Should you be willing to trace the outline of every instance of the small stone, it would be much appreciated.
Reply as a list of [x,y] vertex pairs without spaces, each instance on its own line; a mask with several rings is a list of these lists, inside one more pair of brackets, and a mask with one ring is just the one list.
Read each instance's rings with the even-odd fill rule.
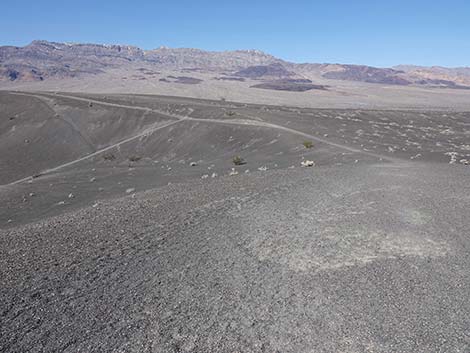
[[258,170],[261,171],[267,171],[268,168],[265,166],[261,166],[263,167],[259,167]]
[[96,180],[95,176],[94,178],[93,176],[90,180],[90,182],[95,182]]
[[135,188],[128,188],[127,190],[126,188],[126,193],[129,193],[127,194],[132,193],[135,191]]
[[238,175],[238,171],[235,170],[235,168],[232,168],[231,172],[228,174],[231,176]]
[[311,160],[304,160],[306,161],[302,161],[301,164],[302,167],[311,167],[315,166],[315,162]]
[[205,179],[209,177],[209,175],[207,174],[205,174],[201,176],[201,179]]
[[190,166],[194,167],[192,166],[197,166],[197,163],[196,162],[192,162],[191,161]]
[[214,178],[215,178],[219,175],[218,174],[214,172],[215,173],[212,173],[211,177]]
[[71,199],[75,197],[73,193],[70,193],[68,196],[69,199]]
[[57,203],[59,204],[57,205],[65,205],[65,201],[61,201]]

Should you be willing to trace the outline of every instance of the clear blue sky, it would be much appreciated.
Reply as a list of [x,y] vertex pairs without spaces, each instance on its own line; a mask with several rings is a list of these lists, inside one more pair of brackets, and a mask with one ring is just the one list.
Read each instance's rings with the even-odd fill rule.
[[149,49],[164,45],[172,47],[194,47],[208,50],[259,49],[284,59],[296,62],[337,62],[389,66],[402,63],[411,64],[454,66],[470,66],[470,0],[398,0],[329,0],[325,1],[303,0],[280,1],[232,0],[225,3],[218,1],[174,1],[68,0],[34,0],[14,1],[4,0],[0,25],[0,45],[24,45],[35,39],[56,41],[130,44]]

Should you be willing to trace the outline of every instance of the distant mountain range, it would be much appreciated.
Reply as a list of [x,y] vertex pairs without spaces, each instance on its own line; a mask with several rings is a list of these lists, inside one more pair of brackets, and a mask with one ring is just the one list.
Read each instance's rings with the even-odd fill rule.
[[[277,87],[301,85],[300,91],[309,86],[319,88],[310,80],[305,80],[306,75],[320,78],[323,80],[352,81],[390,85],[408,85],[462,89],[470,89],[470,67],[459,68],[407,66],[403,65],[390,68],[379,68],[361,65],[325,64],[298,64],[285,61],[257,50],[243,50],[215,52],[183,48],[176,49],[163,47],[152,50],[143,50],[133,46],[63,43],[40,41],[35,41],[24,47],[4,46],[0,48],[0,82],[20,82],[58,80],[102,74],[111,69],[135,72],[137,66],[141,65],[140,72],[146,75],[153,75],[162,70],[177,70],[187,72],[201,72],[214,73],[222,80],[241,81],[245,79],[267,81]],[[177,82],[198,84],[187,77],[176,77]]]

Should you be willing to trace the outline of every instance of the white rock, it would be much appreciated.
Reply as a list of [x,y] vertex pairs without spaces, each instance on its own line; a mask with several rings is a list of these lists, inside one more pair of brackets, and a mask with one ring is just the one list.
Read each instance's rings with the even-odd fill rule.
[[201,176],[201,179],[205,179],[209,177],[209,175],[207,174],[205,174]]
[[196,162],[192,162],[191,161],[190,166],[197,166],[197,163]]
[[311,160],[304,160],[306,161],[302,161],[301,164],[302,167],[311,167],[315,166],[315,162]]
[[128,188],[127,190],[126,188],[126,193],[129,193],[127,194],[132,193],[135,191],[135,188]]
[[238,171],[235,170],[235,168],[232,168],[231,172],[228,174],[231,176],[238,175]]
[[73,193],[70,193],[68,196],[69,199],[71,199],[75,197]]
[[267,171],[268,168],[265,166],[261,166],[263,167],[259,167],[258,170],[261,171]]
[[215,173],[212,173],[211,177],[214,178],[215,178],[219,175],[218,174],[214,172]]

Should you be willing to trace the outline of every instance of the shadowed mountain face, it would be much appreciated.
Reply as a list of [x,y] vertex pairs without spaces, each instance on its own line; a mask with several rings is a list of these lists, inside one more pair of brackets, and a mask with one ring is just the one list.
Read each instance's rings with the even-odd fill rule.
[[197,49],[182,48],[176,49],[163,47],[152,50],[143,50],[133,46],[86,44],[55,43],[44,41],[35,41],[24,47],[0,46],[0,82],[20,82],[43,81],[51,79],[66,80],[72,78],[93,76],[105,73],[116,68],[131,76],[136,64],[144,65],[150,70],[181,70],[199,72],[214,72],[240,78],[272,80],[290,78],[302,78],[304,74],[330,80],[351,81],[392,85],[411,85],[454,88],[470,88],[470,68],[457,68],[453,69],[436,67],[431,68],[408,66],[401,66],[394,68],[377,68],[359,65],[301,64],[290,63],[256,50],[242,50],[219,52],[210,52]]
[[245,69],[239,71],[234,74],[235,76],[249,78],[255,78],[274,77],[278,78],[283,77],[287,77],[295,75],[293,72],[286,70],[284,66],[278,63],[274,63],[276,64],[253,66],[251,66]]
[[410,81],[400,76],[405,72],[392,69],[382,69],[365,66],[349,65],[343,65],[341,69],[342,70],[326,72],[323,77],[331,79],[355,81],[396,85],[408,85],[412,83]]

